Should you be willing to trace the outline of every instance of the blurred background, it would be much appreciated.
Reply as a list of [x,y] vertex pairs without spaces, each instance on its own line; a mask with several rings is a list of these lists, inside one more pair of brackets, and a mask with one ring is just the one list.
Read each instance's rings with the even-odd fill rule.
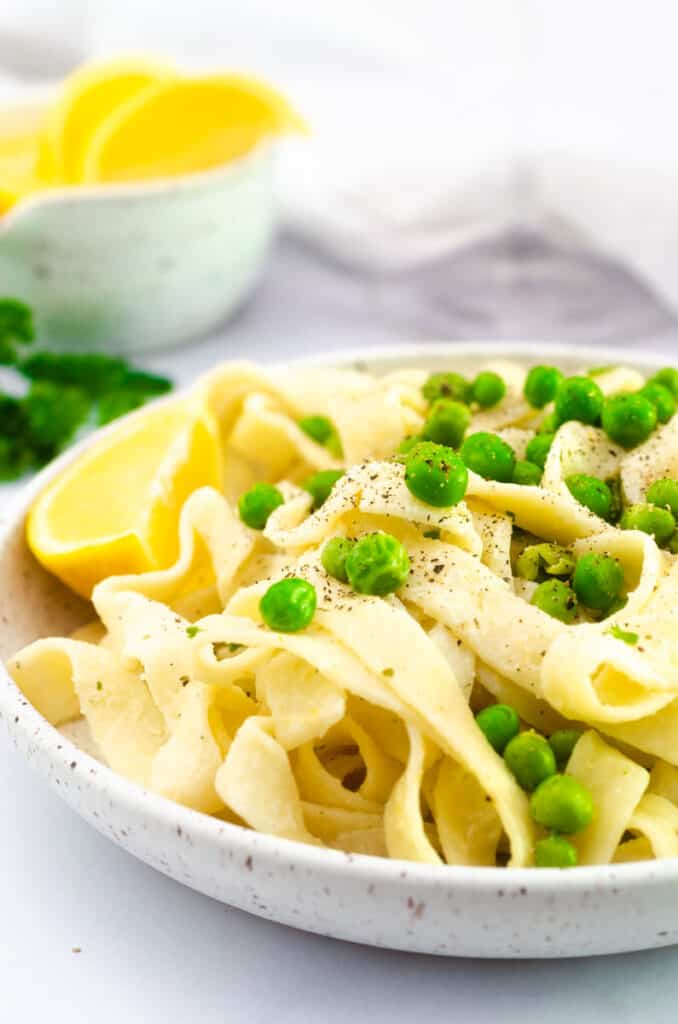
[[[173,58],[190,69],[231,68],[262,76],[280,88],[311,123],[313,136],[281,144],[276,167],[282,227],[257,291],[244,310],[220,334],[218,356],[245,344],[250,355],[297,354],[344,345],[427,337],[551,338],[636,344],[672,350],[678,305],[678,138],[673,125],[678,76],[674,54],[678,9],[670,0],[646,0],[645,4],[578,0],[323,0],[249,0],[245,4],[219,0],[90,0],[3,0],[0,16],[0,102],[38,93],[86,59],[114,54],[148,52]],[[195,348],[196,367],[215,361],[215,347]]]

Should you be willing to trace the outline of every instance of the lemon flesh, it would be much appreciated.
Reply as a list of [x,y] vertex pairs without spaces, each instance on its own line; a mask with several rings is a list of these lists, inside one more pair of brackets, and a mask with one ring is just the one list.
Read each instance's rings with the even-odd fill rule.
[[207,169],[226,163],[247,153],[263,138],[291,131],[303,130],[303,124],[283,99],[277,93],[258,82],[240,77],[213,76],[199,79],[170,81],[148,87],[126,103],[102,123],[92,140],[84,168],[84,180],[88,182],[109,182],[171,177]]
[[220,455],[216,429],[205,411],[189,400],[172,400],[128,418],[59,475],[36,500],[27,518],[27,544],[39,562],[77,592],[88,598],[97,582],[111,575],[138,573],[171,565],[178,553],[178,522],[182,505],[190,493],[204,485],[221,487]]
[[0,213],[4,213],[18,200],[36,187],[36,170],[38,147],[38,133],[28,132],[0,139]]
[[127,58],[86,66],[73,73],[64,83],[57,101],[49,110],[40,144],[39,173],[43,181],[74,185],[82,181],[84,164],[92,138],[104,120],[123,104],[151,85],[170,77],[172,73],[167,67],[142,59]]

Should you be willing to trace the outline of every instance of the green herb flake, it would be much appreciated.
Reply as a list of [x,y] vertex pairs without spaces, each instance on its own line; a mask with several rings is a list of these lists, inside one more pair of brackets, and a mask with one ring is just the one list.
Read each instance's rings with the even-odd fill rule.
[[186,628],[186,633],[189,638],[194,638],[201,630],[197,625],[192,625]]
[[96,687],[97,691],[102,691],[103,689],[103,684],[101,681],[97,681],[96,683]]
[[388,678],[390,678],[394,676],[394,669],[390,667],[389,667],[382,669],[382,675]]
[[243,648],[244,646],[243,644],[230,642],[226,645],[230,653],[235,653]]
[[606,631],[607,633],[629,645],[634,646],[639,642],[639,635],[632,631],[626,631],[617,625],[613,625],[610,629]]

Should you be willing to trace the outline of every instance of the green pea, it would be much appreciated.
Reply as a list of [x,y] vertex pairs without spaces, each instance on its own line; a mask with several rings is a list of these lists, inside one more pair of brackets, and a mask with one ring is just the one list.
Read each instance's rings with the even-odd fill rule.
[[673,554],[678,554],[678,529],[671,538],[667,545],[667,549]]
[[458,401],[451,399],[439,399],[433,405],[422,430],[422,439],[454,448],[458,448],[462,441],[465,433],[471,421],[471,412],[468,406]]
[[678,369],[667,367],[660,370],[649,379],[647,383],[658,384],[668,389],[678,401]]
[[344,455],[343,447],[338,433],[335,431],[326,443],[326,447],[333,458],[338,460],[343,459]]
[[559,387],[563,379],[563,374],[557,368],[550,366],[536,366],[531,368],[527,375],[524,386],[524,396],[528,403],[535,408],[541,409],[550,402],[554,400]]
[[511,482],[516,460],[514,451],[509,445],[495,434],[484,432],[479,432],[470,435],[465,440],[461,449],[461,456],[466,466],[473,471],[484,478],[504,482]]
[[537,841],[535,845],[535,865],[539,868],[567,868],[576,866],[578,862],[578,855],[576,847],[566,839],[557,835],[552,835]]
[[526,486],[538,486],[542,478],[542,469],[536,464],[526,460],[517,460],[514,467],[513,478],[514,483]]
[[396,450],[396,455],[400,456],[408,454],[413,448],[423,440],[422,435],[417,434],[415,435],[410,435],[406,437],[401,441]]
[[668,478],[664,478],[654,482],[647,491],[646,498],[649,503],[661,508],[668,509],[678,521],[678,481]]
[[340,459],[344,455],[337,429],[332,421],[325,416],[307,416],[299,421],[299,427],[318,444],[324,444],[326,448],[335,459]]
[[533,731],[528,731],[515,736],[507,745],[504,751],[504,758],[507,765],[521,787],[529,792],[534,790],[544,781],[556,773],[556,763],[555,756],[546,739]]
[[411,493],[419,500],[435,507],[450,507],[456,505],[463,499],[468,483],[468,473],[463,461],[451,448],[429,442],[424,442],[415,446],[405,457],[405,483]]
[[356,542],[346,537],[333,537],[328,540],[324,546],[321,555],[321,562],[328,575],[342,582],[347,582],[348,578],[345,565],[347,556]]
[[672,418],[676,411],[676,399],[669,389],[662,385],[657,383],[648,383],[637,393],[650,400],[655,407],[657,418],[660,423],[666,423]]
[[394,592],[405,582],[409,573],[410,563],[406,548],[391,534],[377,532],[365,535],[358,540],[348,553],[345,562],[345,568],[348,579],[354,590],[359,593],[381,596]]
[[308,581],[298,578],[289,578],[278,581],[270,586],[261,599],[259,606],[263,621],[271,629],[277,632],[297,632],[307,627],[313,619],[317,602],[317,596],[314,588]]
[[612,504],[612,495],[609,487],[603,480],[583,473],[576,473],[565,478],[565,483],[573,497],[597,516],[607,520],[610,515]]
[[676,528],[676,520],[668,509],[660,508],[650,504],[634,504],[626,508],[621,518],[620,525],[622,529],[633,530],[639,530],[653,536],[657,544],[661,546],[669,542]]
[[566,728],[555,731],[550,737],[548,741],[554,753],[559,768],[566,765],[576,745],[582,734],[581,730],[573,728]]
[[344,475],[344,471],[340,470],[324,470],[313,475],[302,483],[302,487],[312,495],[314,508],[317,509],[326,501],[337,481]]
[[578,609],[576,596],[572,589],[565,583],[558,579],[551,579],[539,584],[532,597],[531,603],[547,614],[567,624],[573,623],[576,617]]
[[543,469],[545,464],[555,436],[555,433],[540,433],[531,439],[526,446],[526,459],[531,462],[539,466]]
[[551,433],[551,434],[555,433],[559,425],[555,412],[551,412],[541,420],[537,429],[537,434]]
[[573,376],[562,381],[555,398],[555,414],[559,424],[572,420],[577,420],[587,424],[595,424],[599,422],[604,400],[603,394],[599,386],[590,377],[582,376]]
[[626,449],[635,447],[647,439],[655,428],[657,423],[657,410],[650,400],[639,393],[623,393],[609,397],[605,401],[602,412],[602,425],[609,438]]
[[568,834],[580,832],[588,826],[592,820],[594,812],[593,800],[588,790],[574,778],[567,775],[553,774],[537,786],[530,800],[530,811],[536,822],[545,828],[553,829],[558,832]]
[[327,417],[320,415],[311,415],[298,420],[298,425],[303,432],[317,443],[321,445],[327,444],[334,432],[334,427],[331,421]]
[[464,402],[468,399],[469,383],[461,374],[453,372],[440,372],[430,375],[422,388],[422,393],[427,402],[432,403],[441,398],[450,398]]
[[263,530],[271,513],[285,501],[279,489],[268,483],[262,482],[256,484],[242,495],[239,500],[238,507],[241,520],[252,529]]
[[513,708],[504,704],[495,704],[480,711],[475,717],[476,722],[490,744],[501,755],[509,741],[518,735],[520,726],[519,716]]
[[537,550],[538,545],[528,545],[518,553],[513,565],[513,572],[516,577],[527,580],[531,582],[536,582],[543,573],[543,565]]
[[489,408],[498,404],[504,397],[506,393],[506,385],[503,379],[497,374],[491,371],[482,371],[475,378],[471,386],[471,392],[473,400],[482,408]]
[[549,577],[569,577],[575,569],[576,562],[573,556],[564,548],[554,543],[545,542],[526,546],[516,560],[516,572],[519,577],[531,581],[535,581]]

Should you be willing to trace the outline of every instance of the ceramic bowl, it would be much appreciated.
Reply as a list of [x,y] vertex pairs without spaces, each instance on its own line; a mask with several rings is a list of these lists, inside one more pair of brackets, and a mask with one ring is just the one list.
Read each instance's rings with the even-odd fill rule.
[[[215,169],[180,178],[124,184],[62,188],[39,192],[17,204],[0,219],[0,293],[24,299],[36,312],[40,334],[59,348],[134,353],[179,344],[204,334],[232,313],[249,294],[262,268],[274,230],[276,218],[273,165],[274,145],[265,141],[245,156]],[[0,135],[12,131],[17,115],[0,118]],[[37,118],[35,106],[21,114],[24,128]]]
[[[73,809],[114,842],[172,878],[214,898],[264,917],[325,935],[384,947],[446,955],[490,957],[552,957],[614,953],[678,943],[678,859],[575,869],[569,871],[432,866],[346,854],[258,834],[178,806],[119,777],[49,725],[28,703],[7,674],[0,668],[0,712],[18,750]],[[36,637],[66,632],[87,619],[88,607],[37,565],[24,543],[24,522],[27,508],[49,480],[91,443],[89,439],[40,474],[25,492],[0,543],[0,655],[3,659]],[[560,364],[565,368],[624,361],[646,371],[666,361],[607,349],[555,346],[436,344],[343,353],[313,361],[315,365],[361,365],[380,373],[404,365],[466,370],[489,355]]]

